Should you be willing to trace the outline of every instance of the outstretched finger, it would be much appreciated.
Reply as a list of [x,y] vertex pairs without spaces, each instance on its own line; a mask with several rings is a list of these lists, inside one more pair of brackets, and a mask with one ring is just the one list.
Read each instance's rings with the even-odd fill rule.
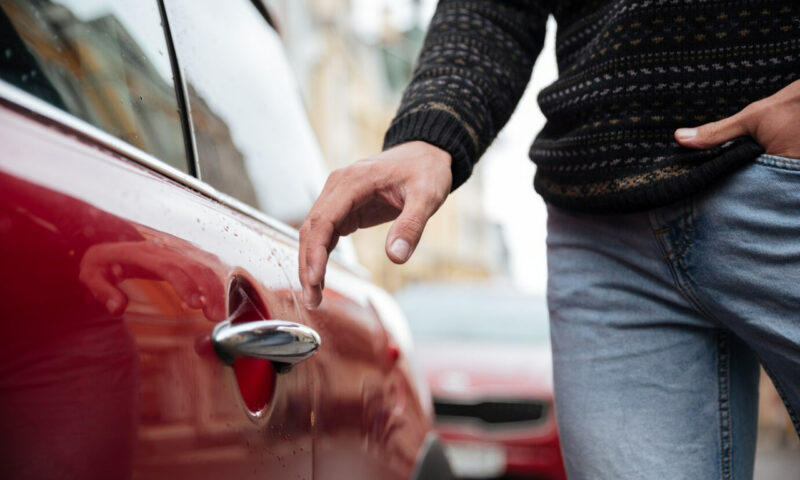
[[337,225],[341,224],[371,193],[366,182],[351,183],[344,187],[338,184],[328,186],[312,208],[301,230],[300,239],[299,259],[300,279],[303,289],[303,301],[307,308],[315,308],[321,301],[321,286],[325,273],[330,251],[338,240],[339,236]]

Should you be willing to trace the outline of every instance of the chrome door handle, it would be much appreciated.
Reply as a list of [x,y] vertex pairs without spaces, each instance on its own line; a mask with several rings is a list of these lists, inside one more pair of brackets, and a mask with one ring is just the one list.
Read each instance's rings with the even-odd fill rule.
[[268,360],[277,363],[280,370],[284,370],[310,357],[317,350],[321,343],[320,337],[314,329],[295,323],[279,320],[264,320],[232,324],[230,319],[216,325],[212,333],[212,341],[215,351],[222,361],[230,365],[238,357],[251,357]]

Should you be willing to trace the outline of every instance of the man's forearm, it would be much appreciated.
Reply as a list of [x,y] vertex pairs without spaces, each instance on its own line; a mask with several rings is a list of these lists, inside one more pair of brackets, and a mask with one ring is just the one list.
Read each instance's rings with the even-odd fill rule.
[[535,59],[542,47],[548,12],[542,1],[473,0],[469,1],[442,0],[438,6],[430,26],[412,81],[405,91],[401,106],[386,135],[384,148],[413,140],[425,141],[450,153],[452,157],[453,190],[467,179],[474,164],[509,118],[527,85]]

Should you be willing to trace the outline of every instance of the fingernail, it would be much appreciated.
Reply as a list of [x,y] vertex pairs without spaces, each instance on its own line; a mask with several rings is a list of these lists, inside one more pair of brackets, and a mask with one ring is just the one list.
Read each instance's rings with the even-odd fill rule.
[[310,294],[307,290],[303,290],[302,293],[302,301],[306,309],[307,309],[311,310],[315,308],[313,304],[311,303]]
[[681,128],[676,130],[676,136],[680,139],[685,140],[689,140],[697,136],[698,130],[697,128]]
[[403,239],[398,238],[391,244],[390,248],[390,252],[397,258],[403,261],[407,260],[410,253],[410,244]]
[[109,313],[113,314],[118,310],[119,306],[120,305],[118,301],[114,299],[108,299],[106,303],[106,307]]

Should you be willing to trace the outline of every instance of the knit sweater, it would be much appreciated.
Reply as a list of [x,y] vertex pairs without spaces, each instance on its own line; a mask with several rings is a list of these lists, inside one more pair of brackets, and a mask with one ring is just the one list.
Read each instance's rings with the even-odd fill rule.
[[711,150],[689,150],[678,145],[672,135],[677,127],[691,127],[730,116],[751,103],[772,94],[800,77],[800,0],[441,0],[433,17],[419,60],[398,112],[385,137],[384,148],[412,140],[423,140],[451,153],[454,190],[468,178],[475,163],[510,117],[530,78],[532,67],[543,43],[547,16],[553,14],[558,24],[556,45],[559,79],[539,93],[538,102],[548,121],[530,148],[530,156],[537,166],[534,187],[550,204],[573,210],[599,212],[635,211],[664,205],[706,189],[711,183],[764,152],[751,137],[740,137]]

